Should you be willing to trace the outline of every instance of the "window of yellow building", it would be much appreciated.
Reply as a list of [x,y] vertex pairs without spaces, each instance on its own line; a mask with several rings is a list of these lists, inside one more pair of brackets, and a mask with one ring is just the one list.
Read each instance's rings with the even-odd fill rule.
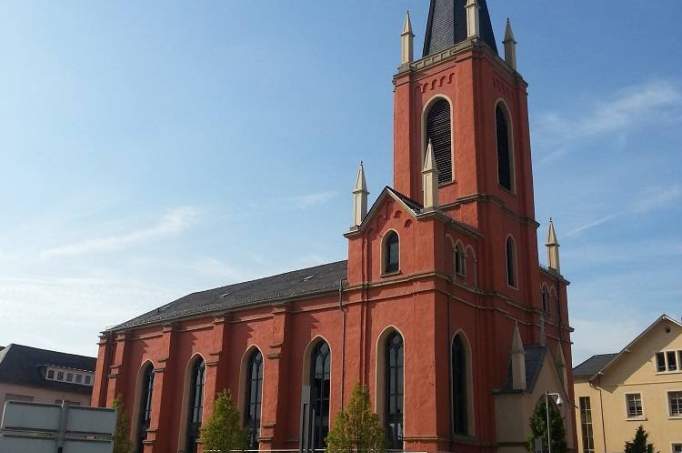
[[579,397],[580,417],[582,436],[583,453],[594,453],[594,440],[591,410],[591,402],[589,397]]
[[682,417],[682,391],[678,391],[676,392],[669,392],[668,395],[670,411],[670,417]]
[[625,394],[626,398],[627,418],[641,418],[644,414],[643,409],[642,398],[640,393],[634,393],[630,394]]

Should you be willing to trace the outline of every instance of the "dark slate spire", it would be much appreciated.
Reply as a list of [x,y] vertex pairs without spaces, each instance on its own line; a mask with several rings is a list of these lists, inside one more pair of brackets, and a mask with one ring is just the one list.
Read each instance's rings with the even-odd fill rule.
[[[431,0],[423,52],[424,57],[437,53],[467,39],[466,6],[467,0]],[[497,48],[488,8],[485,0],[478,0],[480,7],[480,38],[497,53]]]

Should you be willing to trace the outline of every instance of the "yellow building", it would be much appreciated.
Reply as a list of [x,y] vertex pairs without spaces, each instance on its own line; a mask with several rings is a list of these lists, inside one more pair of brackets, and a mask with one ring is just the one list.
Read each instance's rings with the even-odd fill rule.
[[654,444],[654,451],[662,453],[682,453],[682,324],[664,314],[619,353],[593,356],[574,369],[575,386],[576,416],[578,431],[578,453],[615,453],[624,451],[625,442],[632,440],[638,427],[642,425],[649,434],[649,442]]

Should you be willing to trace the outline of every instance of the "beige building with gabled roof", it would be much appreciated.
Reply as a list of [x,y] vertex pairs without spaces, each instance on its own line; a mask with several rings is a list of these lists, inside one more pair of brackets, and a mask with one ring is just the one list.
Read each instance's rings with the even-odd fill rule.
[[649,434],[649,441],[654,444],[654,451],[662,453],[682,453],[682,323],[664,314],[636,338],[619,353],[594,356],[574,368],[576,412],[579,453],[615,453],[624,451],[625,442],[632,440],[638,427],[642,425]]

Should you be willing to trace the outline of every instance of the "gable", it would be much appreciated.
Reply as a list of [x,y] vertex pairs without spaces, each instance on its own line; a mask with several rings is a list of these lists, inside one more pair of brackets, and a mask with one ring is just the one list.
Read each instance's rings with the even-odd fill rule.
[[668,380],[669,376],[657,373],[656,364],[656,353],[663,351],[682,351],[682,325],[667,317],[661,317],[647,329],[600,370],[602,386],[613,386],[635,382],[639,383],[646,382],[652,382]]

